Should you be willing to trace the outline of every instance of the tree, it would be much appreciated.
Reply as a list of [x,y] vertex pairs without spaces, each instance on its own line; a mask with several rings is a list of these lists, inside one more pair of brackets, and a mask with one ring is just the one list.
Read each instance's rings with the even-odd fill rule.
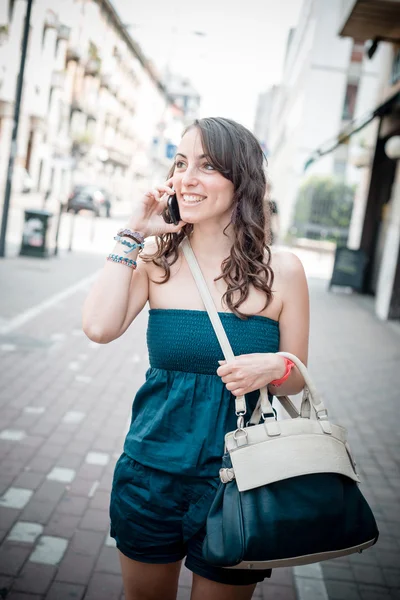
[[294,226],[300,235],[307,235],[307,230],[313,230],[314,234],[319,231],[321,235],[317,237],[329,238],[330,237],[336,238],[335,230],[348,230],[350,223],[353,205],[354,195],[354,188],[339,180],[329,177],[313,176],[303,183],[300,189],[296,205],[294,219]]

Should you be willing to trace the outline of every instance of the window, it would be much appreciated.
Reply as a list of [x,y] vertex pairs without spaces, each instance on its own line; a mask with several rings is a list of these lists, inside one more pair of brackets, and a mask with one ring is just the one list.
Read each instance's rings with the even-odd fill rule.
[[352,83],[348,83],[346,91],[344,104],[342,118],[344,120],[349,120],[353,119],[354,114],[357,95],[358,85]]
[[10,23],[12,22],[13,14],[14,10],[15,0],[9,0],[9,6],[8,11],[9,17],[8,22]]
[[398,49],[394,56],[391,73],[391,78],[390,83],[393,85],[400,81],[400,49]]
[[362,62],[364,57],[364,42],[359,40],[354,40],[351,57],[351,62]]
[[339,178],[341,179],[345,179],[347,166],[347,161],[341,160],[336,160],[335,158],[334,163],[334,175]]

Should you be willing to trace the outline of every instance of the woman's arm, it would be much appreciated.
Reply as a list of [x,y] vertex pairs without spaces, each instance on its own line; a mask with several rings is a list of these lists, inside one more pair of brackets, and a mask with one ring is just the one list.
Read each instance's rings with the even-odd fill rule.
[[[289,251],[277,254],[280,286],[280,294],[282,298],[282,310],[279,318],[280,334],[279,350],[295,354],[306,366],[308,359],[309,327],[309,297],[307,281],[302,264],[298,257]],[[304,380],[297,368],[293,368],[287,380],[278,387],[268,385],[270,392],[275,395],[289,395],[299,393],[304,386]],[[281,361],[281,370],[278,379],[284,375],[285,367],[283,359],[277,355],[277,360]]]
[[[148,299],[149,284],[146,264],[137,255],[139,250],[135,249],[128,256],[137,262],[137,270],[130,268],[123,264],[107,261],[99,276],[92,287],[83,307],[83,330],[90,339],[98,343],[108,343],[121,336],[144,307]],[[119,242],[114,249],[112,253],[124,256],[121,245]]]
[[[99,343],[108,343],[121,336],[143,308],[148,299],[149,289],[148,263],[144,262],[138,255],[138,248],[129,253],[129,257],[138,263],[135,270],[121,263],[107,261],[101,273],[90,291],[83,308],[83,330],[90,339]],[[179,225],[167,224],[163,218],[162,213],[166,206],[168,195],[175,193],[168,180],[166,185],[160,186],[146,193],[136,207],[135,213],[129,221],[128,226],[131,230],[140,232],[144,238],[169,233],[176,233],[184,226],[184,222],[180,221]],[[124,252],[125,247],[119,241],[112,252],[118,256],[127,256]]]

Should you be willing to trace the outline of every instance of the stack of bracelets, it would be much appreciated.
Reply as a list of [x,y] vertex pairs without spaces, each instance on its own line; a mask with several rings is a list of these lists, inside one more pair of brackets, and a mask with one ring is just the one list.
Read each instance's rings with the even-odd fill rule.
[[[119,229],[114,239],[115,240],[128,248],[128,250],[124,250],[124,254],[128,254],[138,247],[140,252],[144,247],[144,238],[142,234],[136,231],[133,231],[129,229]],[[136,261],[127,257],[126,257],[111,253],[108,255],[107,260],[115,262],[126,265],[133,269],[136,269],[137,265]],[[134,241],[132,242],[128,241],[125,237]]]

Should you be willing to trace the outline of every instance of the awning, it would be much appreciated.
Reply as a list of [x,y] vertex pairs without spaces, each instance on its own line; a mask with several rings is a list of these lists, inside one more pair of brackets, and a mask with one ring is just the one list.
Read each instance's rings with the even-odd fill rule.
[[374,39],[378,37],[394,37],[396,38],[400,36],[400,0],[344,0],[345,16],[344,21],[339,34],[343,37],[351,37],[355,39],[362,40]]
[[316,149],[305,163],[304,167],[304,171],[314,162],[320,158],[336,149],[340,144],[347,143],[350,137],[361,130],[375,118],[384,116],[386,114],[391,112],[392,105],[400,101],[400,92],[398,92],[384,102],[373,110],[361,117],[352,121],[342,130],[338,134],[335,138],[326,142]]

